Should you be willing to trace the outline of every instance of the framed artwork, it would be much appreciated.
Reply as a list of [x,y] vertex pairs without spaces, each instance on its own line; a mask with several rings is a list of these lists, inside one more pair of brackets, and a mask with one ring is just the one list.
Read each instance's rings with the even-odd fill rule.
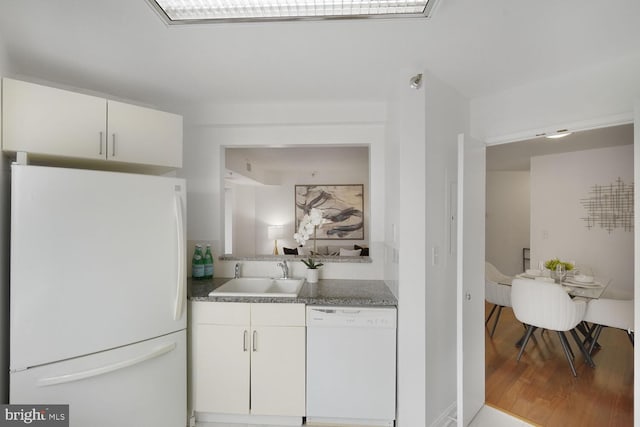
[[334,239],[345,240],[364,240],[364,184],[354,184],[352,185],[295,185],[295,229],[297,230],[302,219],[313,208],[319,209],[327,223],[317,229],[317,239],[328,240]]

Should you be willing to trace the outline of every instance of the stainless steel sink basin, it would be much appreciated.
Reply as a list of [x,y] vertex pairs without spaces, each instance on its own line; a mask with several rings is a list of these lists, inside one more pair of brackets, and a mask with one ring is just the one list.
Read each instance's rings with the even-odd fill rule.
[[273,297],[296,298],[304,282],[303,278],[294,278],[284,279],[257,277],[245,277],[243,278],[236,278],[232,279],[210,292],[208,296],[228,296]]

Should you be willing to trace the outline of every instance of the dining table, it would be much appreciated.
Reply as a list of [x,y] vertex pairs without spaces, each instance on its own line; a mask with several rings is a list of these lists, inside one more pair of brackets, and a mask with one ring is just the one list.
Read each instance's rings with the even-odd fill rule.
[[[573,275],[570,271],[559,283],[568,294],[572,297],[580,297],[588,299],[597,299],[601,297],[610,283],[610,279],[590,276]],[[548,270],[543,271],[537,270],[528,270],[515,276],[517,278],[536,280],[554,283],[556,281],[551,276]]]

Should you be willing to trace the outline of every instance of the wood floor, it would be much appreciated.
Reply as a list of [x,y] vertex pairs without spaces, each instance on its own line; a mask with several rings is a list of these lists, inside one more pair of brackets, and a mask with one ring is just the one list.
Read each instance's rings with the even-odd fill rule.
[[[486,377],[486,403],[531,423],[542,426],[598,426],[633,426],[633,349],[624,331],[608,328],[604,329],[599,340],[602,348],[593,352],[593,359],[596,365],[595,369],[588,366],[579,352],[572,338],[567,334],[573,349],[578,377],[573,378],[556,332],[547,331],[541,336],[540,330],[535,332],[535,339],[531,339],[520,361],[516,362],[518,349],[514,344],[523,334],[524,328],[515,318],[510,308],[504,308],[493,338],[489,338],[489,330],[485,327]],[[486,304],[486,316],[491,306]],[[493,324],[493,317],[488,326]]]

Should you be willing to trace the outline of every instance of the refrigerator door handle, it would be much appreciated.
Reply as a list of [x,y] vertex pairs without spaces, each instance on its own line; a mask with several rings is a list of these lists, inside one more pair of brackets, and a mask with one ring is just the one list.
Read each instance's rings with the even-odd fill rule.
[[157,348],[146,354],[112,364],[84,371],[47,378],[42,378],[37,380],[37,386],[42,387],[73,382],[105,374],[126,368],[156,358],[172,351],[178,346],[173,342]]
[[177,185],[175,195],[175,206],[174,204],[177,233],[178,258],[176,294],[174,313],[174,320],[177,321],[181,319],[184,305],[185,283],[186,278],[185,277],[185,239],[184,232],[183,209],[183,205],[181,195],[178,191],[180,187]]

